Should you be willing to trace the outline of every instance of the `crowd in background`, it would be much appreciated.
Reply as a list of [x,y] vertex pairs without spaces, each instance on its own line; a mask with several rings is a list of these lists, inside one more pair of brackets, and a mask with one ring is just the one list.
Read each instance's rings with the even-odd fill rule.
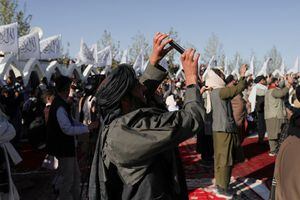
[[[223,78],[225,85],[221,87],[234,89],[228,92],[233,94],[224,99],[230,100],[233,115],[233,119],[237,127],[237,131],[240,142],[247,136],[257,132],[258,136],[257,142],[261,144],[265,143],[265,133],[268,132],[268,141],[270,148],[269,156],[275,156],[279,151],[281,143],[292,133],[294,137],[289,139],[289,143],[298,142],[298,117],[294,114],[298,112],[300,95],[300,91],[297,87],[299,82],[297,75],[286,75],[285,77],[263,76],[259,76],[255,78],[248,76],[243,79],[233,75],[225,77],[221,68],[212,68],[213,74]],[[15,77],[11,74],[3,84],[0,89],[1,93],[0,100],[1,109],[15,129],[16,135],[12,141],[15,148],[19,150],[24,139],[28,139],[33,148],[41,151],[45,151],[47,142],[47,125],[50,107],[57,93],[57,86],[55,82],[56,78],[54,75],[49,83],[46,78],[38,80],[37,76],[32,75],[27,86],[23,84],[22,77]],[[69,92],[67,101],[70,106],[72,118],[87,126],[93,122],[102,120],[97,108],[95,95],[98,87],[105,77],[104,75],[93,75],[88,78],[86,82],[82,82],[74,78],[70,84]],[[216,108],[209,99],[218,87],[208,78],[203,78],[199,80],[200,91],[202,96],[202,104],[205,111],[201,114],[204,122],[204,129],[197,134],[197,150],[201,155],[202,158],[200,162],[203,167],[213,167],[216,163],[214,151],[216,151],[216,147],[214,135],[213,121],[216,120],[211,111]],[[172,112],[182,109],[186,100],[185,97],[186,86],[183,78],[175,78],[171,76],[164,80],[157,90],[156,93],[164,102],[168,111]],[[81,152],[85,158],[85,165],[90,165],[96,141],[97,134],[86,134],[77,136],[79,147]],[[281,178],[287,172],[282,172],[282,168],[277,167],[275,172],[280,172],[275,174],[274,185],[279,186],[277,196],[282,199],[291,199],[285,198],[283,190],[287,188],[289,183],[281,182]],[[7,190],[5,183],[5,179],[1,179],[1,190]],[[285,168],[289,169],[286,161],[277,160],[277,165],[285,164]],[[230,177],[232,167],[228,172],[223,172]],[[280,158],[286,156],[282,150],[280,154]],[[97,129],[91,129],[90,132],[98,132]],[[292,195],[297,195],[297,191],[289,193]],[[290,157],[296,150],[291,150]],[[289,175],[293,173],[293,169],[290,169]],[[4,160],[3,155],[0,159]]]

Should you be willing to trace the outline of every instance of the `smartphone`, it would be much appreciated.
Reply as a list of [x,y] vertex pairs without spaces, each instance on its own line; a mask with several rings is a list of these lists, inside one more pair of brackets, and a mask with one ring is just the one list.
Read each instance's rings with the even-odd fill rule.
[[181,54],[183,54],[185,50],[184,48],[179,45],[179,44],[174,41],[172,41],[169,43],[170,45],[171,46]]

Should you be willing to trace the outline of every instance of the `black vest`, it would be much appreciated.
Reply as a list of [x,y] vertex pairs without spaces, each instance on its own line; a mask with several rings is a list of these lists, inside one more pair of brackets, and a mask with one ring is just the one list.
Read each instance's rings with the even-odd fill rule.
[[67,111],[69,119],[70,120],[72,124],[73,122],[70,112],[71,113],[70,107],[61,97],[57,96],[56,96],[51,105],[49,112],[49,116],[47,124],[47,152],[51,155],[58,157],[74,157],[75,155],[75,138],[74,136],[70,136],[64,133],[63,132],[60,127],[57,119],[56,116],[57,111],[59,107],[62,107]]

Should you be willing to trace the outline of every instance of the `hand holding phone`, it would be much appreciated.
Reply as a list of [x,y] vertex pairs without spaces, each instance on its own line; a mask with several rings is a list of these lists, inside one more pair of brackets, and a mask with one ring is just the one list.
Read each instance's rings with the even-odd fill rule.
[[149,57],[149,62],[153,65],[155,65],[159,63],[159,62],[172,48],[171,46],[167,47],[165,46],[168,45],[171,41],[173,39],[168,39],[168,34],[166,34],[158,32],[159,33],[156,33],[153,39],[153,45],[152,52]]
[[179,44],[172,40],[172,41],[169,42],[170,47],[171,46],[181,54],[183,54],[185,50],[184,48],[179,45]]

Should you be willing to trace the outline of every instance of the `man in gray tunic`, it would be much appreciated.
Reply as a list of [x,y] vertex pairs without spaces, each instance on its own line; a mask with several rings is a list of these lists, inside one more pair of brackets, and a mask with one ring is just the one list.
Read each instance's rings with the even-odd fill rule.
[[234,120],[231,101],[234,97],[242,92],[245,88],[246,82],[245,77],[245,73],[247,69],[247,65],[243,65],[240,69],[241,78],[235,86],[227,87],[225,85],[225,76],[221,70],[217,69],[209,69],[205,76],[206,86],[212,88],[212,91],[208,94],[206,110],[212,113],[213,147],[214,145],[214,171],[216,183],[216,187],[215,192],[217,197],[230,199],[234,196],[229,187],[229,185],[232,169],[235,161],[243,161],[243,156],[236,124]]
[[180,57],[185,72],[187,89],[185,96],[185,102],[182,110],[169,112],[157,104],[155,93],[157,88],[167,75],[167,71],[157,63],[173,48],[164,48],[171,41],[166,34],[156,33],[153,42],[153,50],[150,58],[150,62],[141,78],[137,79],[131,66],[123,64],[114,69],[111,73],[102,83],[97,94],[97,102],[104,119],[102,129],[99,135],[91,170],[89,189],[89,199],[94,200],[102,199],[123,200],[137,200],[164,199],[181,200],[188,199],[187,189],[177,147],[181,143],[203,129],[203,123],[200,112],[201,108],[199,89],[197,85],[198,64],[199,54],[195,55],[195,50],[189,49]]
[[284,97],[288,94],[290,86],[291,86],[292,81],[291,77],[284,88],[278,88],[279,82],[280,81],[276,78],[272,78],[271,82],[265,95],[265,105],[264,109],[266,124],[266,126],[268,134],[268,138],[270,147],[270,151],[269,155],[271,156],[275,156],[275,151],[277,148],[278,144],[277,140],[280,133],[282,124],[285,123],[286,119],[286,111],[284,103]]

